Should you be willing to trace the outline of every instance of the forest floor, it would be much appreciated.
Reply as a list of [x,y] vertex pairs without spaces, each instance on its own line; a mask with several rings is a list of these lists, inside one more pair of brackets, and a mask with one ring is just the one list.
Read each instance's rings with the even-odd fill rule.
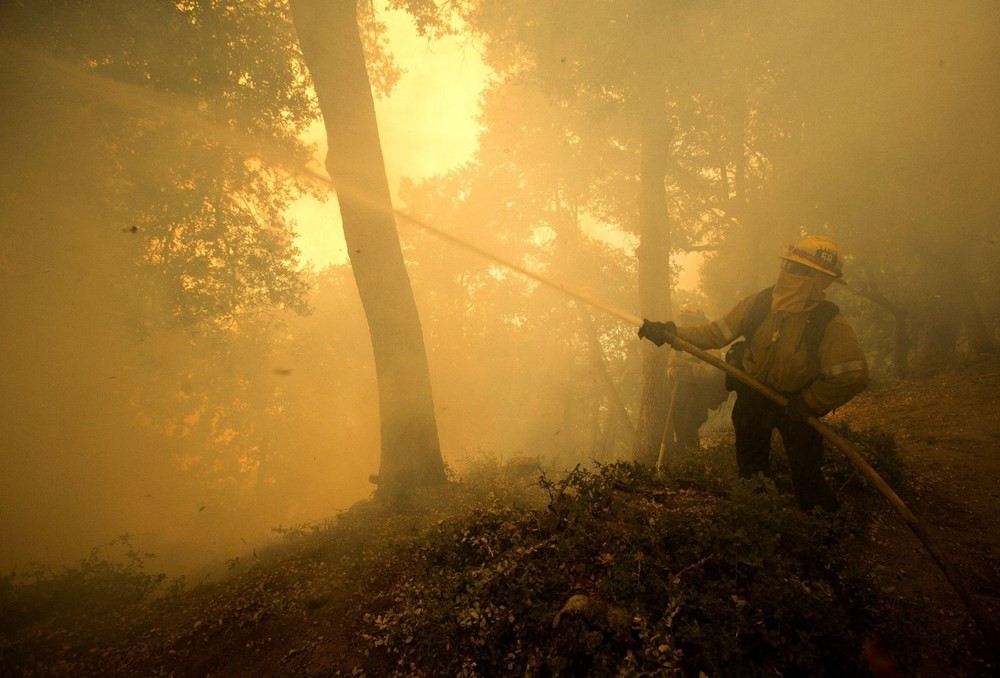
[[[1000,363],[993,360],[916,379],[887,381],[876,385],[830,417],[832,422],[841,421],[856,429],[872,428],[893,433],[905,471],[903,486],[895,489],[961,577],[967,589],[994,623],[1000,625]],[[981,644],[981,635],[955,592],[902,519],[892,512],[879,516],[868,539],[859,545],[860,555],[869,562],[881,585],[928,616],[922,634],[922,664],[930,668],[925,675],[953,675],[950,668]]]
[[[0,676],[165,675],[178,676],[383,675],[396,668],[388,663],[381,672],[376,652],[371,652],[371,626],[358,611],[376,616],[386,604],[385,587],[406,577],[414,557],[412,547],[424,526],[448,519],[431,509],[383,520],[372,505],[363,503],[337,520],[336,529],[321,528],[269,553],[255,554],[223,580],[171,596],[98,614],[52,614],[0,636]],[[951,560],[975,598],[993,619],[1000,619],[1000,365],[993,361],[917,379],[881,382],[830,417],[831,423],[844,422],[856,430],[871,428],[893,433],[904,472],[899,494]],[[997,675],[981,635],[958,597],[900,518],[887,508],[878,510],[867,533],[850,546],[856,559],[896,601],[919,656],[907,658],[917,676],[964,675]]]

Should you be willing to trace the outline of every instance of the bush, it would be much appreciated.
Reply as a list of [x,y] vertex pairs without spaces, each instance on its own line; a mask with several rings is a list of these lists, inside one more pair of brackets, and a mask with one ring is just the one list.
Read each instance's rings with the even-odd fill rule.
[[[28,624],[53,616],[68,617],[84,613],[94,618],[111,609],[144,601],[163,589],[167,582],[166,574],[151,574],[144,572],[145,561],[154,555],[138,552],[132,544],[130,535],[125,534],[103,545],[94,548],[87,558],[81,560],[77,566],[57,570],[38,564],[20,572],[15,571],[0,579],[0,629],[9,633]],[[182,582],[174,581],[173,588],[179,588]]]
[[[891,486],[897,489],[905,482],[904,466],[892,433],[872,428],[856,431],[844,424],[838,423],[831,426],[834,431],[852,443],[865,461]],[[832,469],[835,477],[846,483],[854,482],[863,485],[860,474],[841,452],[835,451],[829,454]]]
[[393,660],[399,675],[699,675],[817,675],[861,672],[861,646],[877,596],[868,581],[846,565],[837,518],[801,513],[769,483],[740,481],[703,471],[694,479],[690,468],[660,476],[639,465],[614,464],[587,471],[577,469],[558,480],[543,476],[540,483],[550,498],[546,509],[517,509],[495,500],[482,503],[467,517],[439,523],[420,541],[415,567],[387,590],[387,605],[381,613],[367,615],[366,639]]

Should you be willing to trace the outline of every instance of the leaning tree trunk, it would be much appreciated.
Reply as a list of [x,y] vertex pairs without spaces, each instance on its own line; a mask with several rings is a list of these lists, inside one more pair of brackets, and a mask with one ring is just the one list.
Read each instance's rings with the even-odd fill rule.
[[[641,144],[639,202],[640,244],[637,249],[640,310],[644,318],[663,321],[671,318],[670,265],[670,231],[664,183],[669,141],[669,135],[665,107],[665,87],[661,77],[649,77],[643,86],[639,101]],[[660,442],[665,424],[668,401],[666,370],[668,350],[642,341],[642,386],[633,456],[636,461],[653,464],[657,461]]]
[[304,59],[313,79],[326,130],[329,149],[325,164],[337,192],[349,256],[368,323],[374,353],[379,397],[381,444],[380,489],[432,484],[445,481],[434,412],[428,366],[421,326],[399,242],[384,165],[372,94],[357,22],[356,0],[289,0]]

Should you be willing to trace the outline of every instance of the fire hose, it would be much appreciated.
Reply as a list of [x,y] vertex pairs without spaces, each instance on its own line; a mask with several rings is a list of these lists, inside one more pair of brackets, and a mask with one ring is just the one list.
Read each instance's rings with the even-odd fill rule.
[[[1000,633],[992,618],[974,598],[951,563],[945,556],[918,519],[888,484],[863,458],[852,443],[815,417],[809,416],[806,422],[844,454],[850,463],[876,488],[903,519],[956,593],[982,634],[993,656],[1000,659]],[[428,231],[443,239],[501,264],[582,303],[601,310],[638,328],[643,325],[643,319],[594,297],[558,284],[535,272],[404,213],[394,210],[395,214],[421,229]],[[673,348],[684,351],[724,372],[782,407],[787,406],[788,398],[755,379],[746,373],[679,337],[674,337],[672,344]]]
[[[903,519],[925,549],[960,599],[982,633],[994,656],[1000,657],[1000,634],[993,619],[973,597],[953,566],[930,536],[919,520],[880,475],[861,455],[853,444],[816,417],[809,416],[807,422],[835,447],[840,450],[859,472],[876,488]],[[789,401],[785,396],[753,378],[738,368],[699,348],[679,337],[675,337],[672,342],[673,348],[683,351],[721,370],[782,407]],[[641,326],[641,321],[635,324]]]
[[[992,618],[973,597],[956,570],[930,536],[918,519],[880,475],[865,461],[853,444],[815,417],[809,416],[807,422],[828,441],[842,452],[848,460],[878,491],[904,520],[958,596],[982,634],[993,656],[1000,659],[1000,633]],[[421,229],[432,233],[445,240],[492,260],[580,302],[601,310],[638,328],[643,325],[643,319],[620,308],[610,305],[595,297],[561,285],[515,262],[506,259],[402,212],[394,210],[395,214]],[[746,373],[679,337],[674,337],[672,345],[675,349],[684,351],[724,372],[782,407],[787,405],[788,399],[780,393],[753,378]]]
[[[994,655],[1000,658],[1000,635],[993,621],[972,597],[953,567],[934,543],[919,521],[894,491],[860,455],[851,443],[814,417],[809,417],[808,423],[843,453],[852,464],[867,478],[901,516],[922,544],[964,604],[984,636]],[[516,263],[499,256],[412,216],[372,199],[364,192],[344,182],[335,186],[331,179],[312,169],[301,167],[283,153],[254,143],[251,150],[296,174],[310,179],[320,185],[350,195],[375,210],[388,210],[398,217],[447,241],[488,258],[577,300],[602,310],[637,327],[643,324],[642,318],[588,296],[564,287]],[[88,85],[99,84],[104,97],[122,106],[132,106],[137,101],[143,101],[164,111],[181,115],[237,147],[250,147],[244,139],[224,128],[207,125],[189,110],[177,108],[173,99],[153,98],[147,91],[136,97],[137,89],[89,76]],[[745,373],[678,337],[672,343],[675,349],[682,350],[719,369],[783,407],[787,404],[787,399],[776,391],[757,381]],[[76,77],[88,78],[54,60],[48,60],[49,64]]]

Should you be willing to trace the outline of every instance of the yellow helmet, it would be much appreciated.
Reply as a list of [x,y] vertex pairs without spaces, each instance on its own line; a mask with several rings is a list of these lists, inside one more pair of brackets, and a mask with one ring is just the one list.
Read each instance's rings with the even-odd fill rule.
[[842,262],[838,247],[831,239],[821,236],[810,235],[800,240],[794,245],[787,245],[783,254],[779,255],[781,259],[798,263],[838,279],[842,277]]

